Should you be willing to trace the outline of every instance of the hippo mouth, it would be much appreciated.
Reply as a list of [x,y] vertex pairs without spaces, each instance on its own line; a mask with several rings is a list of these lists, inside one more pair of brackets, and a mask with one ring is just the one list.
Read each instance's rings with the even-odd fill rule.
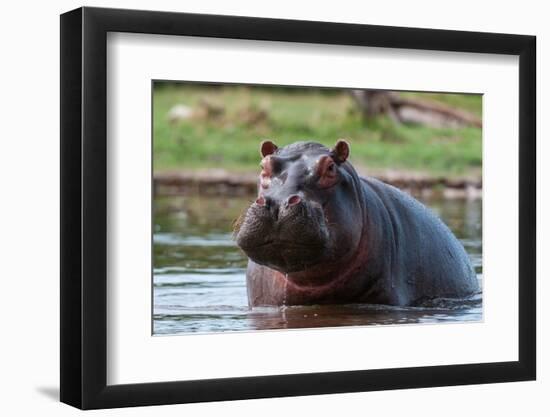
[[292,241],[277,239],[270,239],[254,245],[254,247],[240,246],[248,257],[256,263],[269,267],[283,273],[288,273],[304,271],[321,261],[326,253],[326,249],[324,245],[320,243],[302,242]]
[[279,239],[271,239],[266,241],[265,241],[256,245],[256,248],[271,246],[279,247],[284,248],[293,248],[291,247],[297,248],[316,249],[320,250],[324,249],[322,244],[317,244],[306,242],[298,242]]
[[256,263],[269,267],[283,273],[287,273],[304,270],[319,262],[327,255],[330,242],[327,229],[316,220],[306,219],[298,223],[276,224],[270,220],[255,216],[253,210],[245,220],[243,225],[236,235],[236,242],[249,258]]

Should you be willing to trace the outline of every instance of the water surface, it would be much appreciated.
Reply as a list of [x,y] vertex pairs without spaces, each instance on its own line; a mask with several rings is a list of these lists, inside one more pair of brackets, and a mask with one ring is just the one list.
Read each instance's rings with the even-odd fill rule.
[[[440,299],[424,307],[398,307],[364,304],[321,306],[262,307],[250,309],[247,304],[245,273],[247,258],[232,241],[231,226],[233,221],[249,203],[247,198],[185,196],[160,196],[155,198],[153,278],[154,305],[153,310],[153,333],[158,335],[181,334],[192,332],[244,331],[289,328],[307,328],[333,326],[480,321],[482,317],[482,294],[461,301]],[[481,200],[451,199],[440,199],[423,201],[442,218],[464,245],[472,260],[480,281],[482,277]]]

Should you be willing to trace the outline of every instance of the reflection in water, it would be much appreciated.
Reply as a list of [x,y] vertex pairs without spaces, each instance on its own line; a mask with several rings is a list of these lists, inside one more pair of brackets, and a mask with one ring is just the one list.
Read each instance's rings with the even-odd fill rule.
[[[480,294],[465,300],[451,300],[441,299],[422,307],[396,307],[362,304],[322,306],[297,306],[248,308],[245,279],[246,257],[232,241],[231,224],[249,203],[248,199],[238,198],[188,197],[155,197],[154,270],[154,334],[178,334],[192,332],[209,332],[266,329],[327,327],[341,326],[478,321],[482,319],[482,299]],[[440,216],[462,242],[470,256],[480,280],[482,276],[481,200],[431,200],[424,202]]]

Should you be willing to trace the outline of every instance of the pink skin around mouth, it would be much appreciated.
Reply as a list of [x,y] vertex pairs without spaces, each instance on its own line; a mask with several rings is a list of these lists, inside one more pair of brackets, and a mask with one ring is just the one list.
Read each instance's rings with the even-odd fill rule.
[[[303,278],[299,276],[302,272],[286,274],[285,273],[273,270],[274,278],[278,280],[284,288],[286,284],[286,290],[288,295],[294,294],[299,297],[304,296],[316,298],[317,297],[321,298],[323,295],[333,293],[336,288],[345,286],[363,265],[367,254],[366,239],[363,235],[356,252],[350,257],[351,261],[346,260],[339,263],[336,267],[332,268],[333,273],[338,277],[322,284],[300,284],[292,278]],[[316,268],[312,268],[312,273],[316,269],[326,270],[325,266],[321,266]],[[331,275],[330,272],[324,276]]]

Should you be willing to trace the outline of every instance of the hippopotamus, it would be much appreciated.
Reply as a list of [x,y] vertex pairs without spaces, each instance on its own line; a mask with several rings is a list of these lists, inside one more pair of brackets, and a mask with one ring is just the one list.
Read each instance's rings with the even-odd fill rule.
[[332,149],[311,141],[298,142],[279,148],[271,140],[261,142],[260,151],[262,156],[257,198],[242,215],[235,231],[235,241],[249,258],[246,274],[248,298],[250,307],[259,306],[366,303],[399,306],[414,306],[436,298],[463,298],[479,292],[478,280],[465,249],[449,229],[431,210],[403,191],[373,178],[359,176],[349,160],[350,146],[346,140],[338,140]]

